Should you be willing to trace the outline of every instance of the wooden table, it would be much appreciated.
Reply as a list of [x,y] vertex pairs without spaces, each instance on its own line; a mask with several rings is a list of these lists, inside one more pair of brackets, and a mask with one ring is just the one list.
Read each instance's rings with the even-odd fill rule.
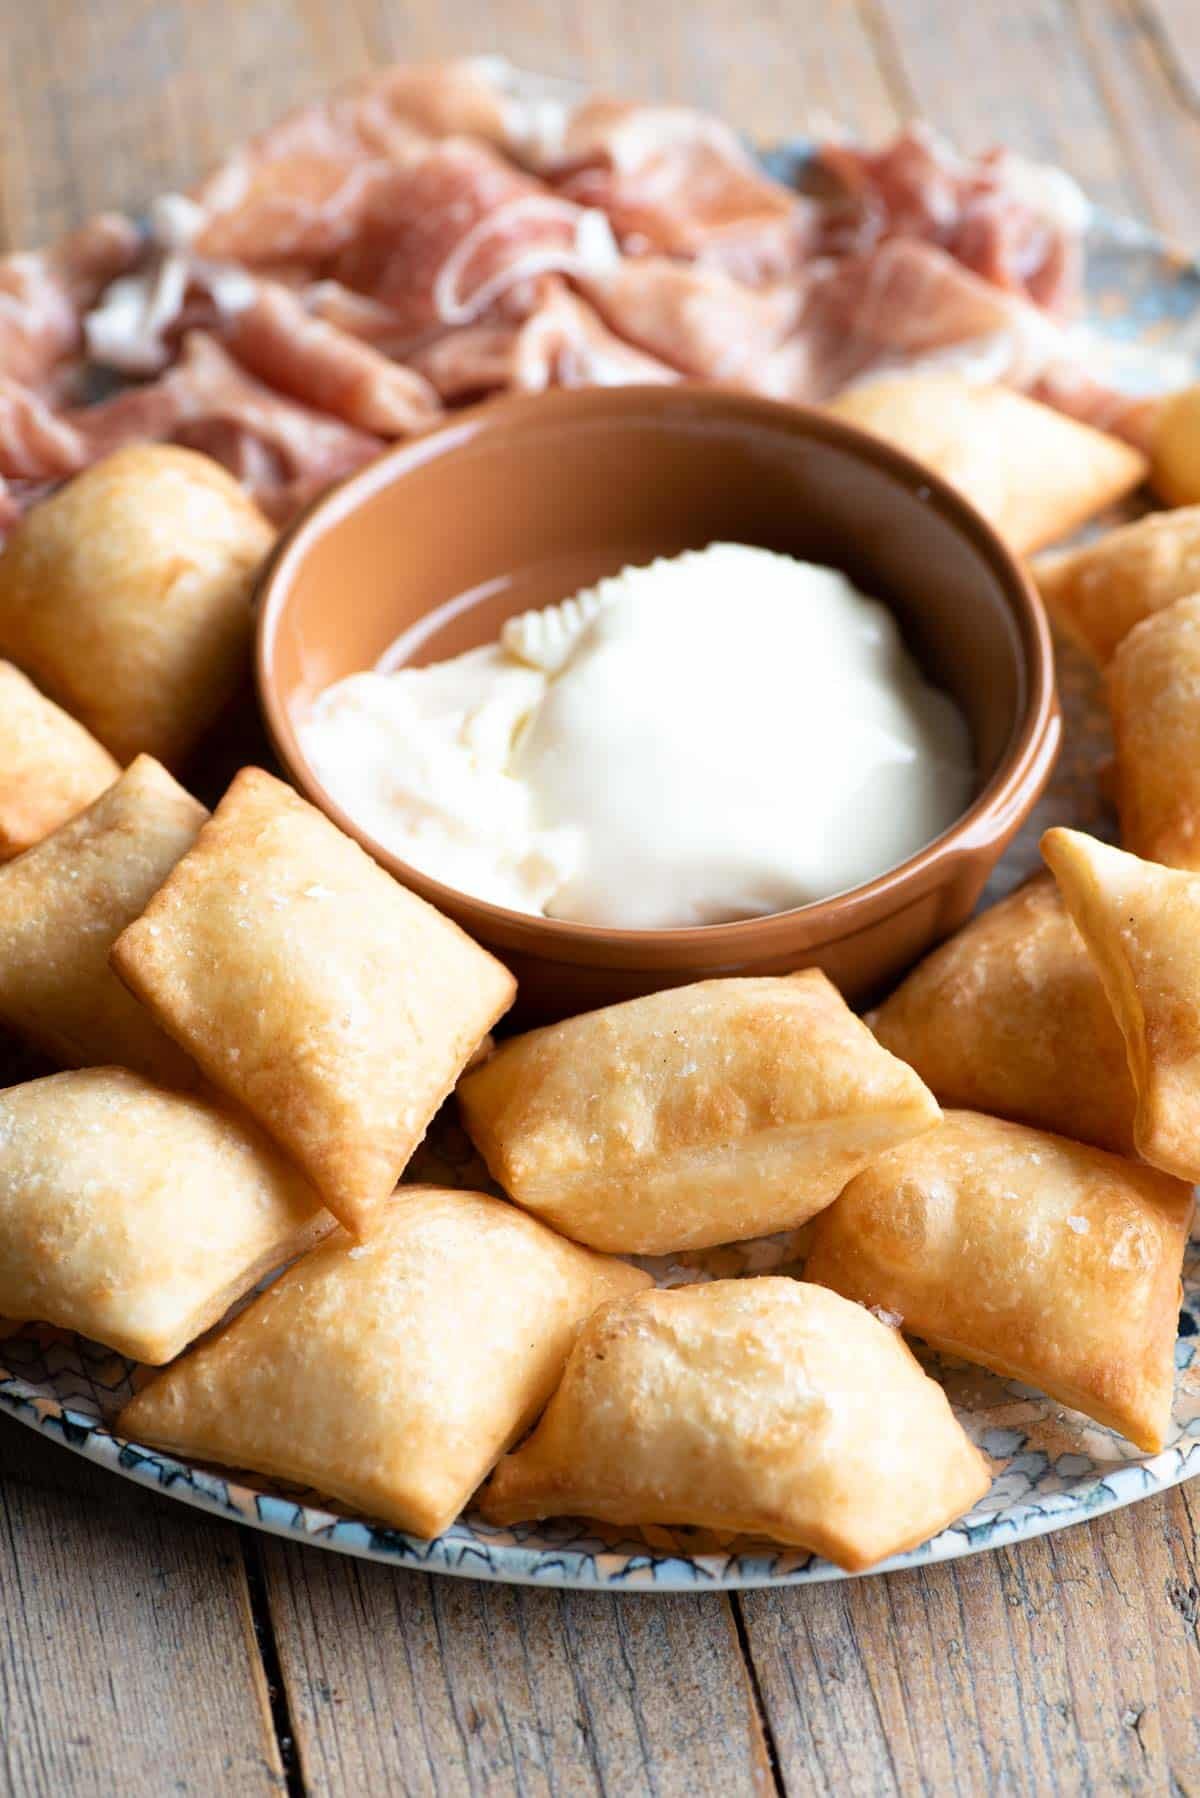
[[[1200,1791],[1200,1502],[1188,1488],[1069,1532],[943,1568],[775,1593],[649,1599],[546,1593],[417,1576],[303,1549],[211,1520],[96,1471],[6,1419],[0,1422],[0,1786],[14,1795],[306,1792],[725,1794],[782,1789],[797,1793]],[[973,147],[997,139],[1062,162],[1102,201],[1148,218],[1186,241],[1200,241],[1200,4],[1180,0],[657,0],[201,0],[0,0],[0,241],[22,246],[53,234],[102,204],[137,208],[156,191],[185,184],[227,145],[293,102],[376,61],[502,48],[516,62],[626,92],[668,96],[715,108],[763,141],[834,120],[873,135],[920,111]]]

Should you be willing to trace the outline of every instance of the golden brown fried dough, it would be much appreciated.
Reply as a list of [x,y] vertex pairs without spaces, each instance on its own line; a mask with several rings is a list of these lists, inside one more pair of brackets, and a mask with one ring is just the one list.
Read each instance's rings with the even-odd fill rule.
[[259,567],[274,538],[272,528],[227,472],[208,457],[170,445],[142,445],[113,452],[30,511],[12,532],[0,557],[0,649],[79,719],[123,763],[142,750],[174,765],[186,754],[232,695],[248,663],[252,631],[251,588]]
[[1043,599],[1056,621],[1098,664],[1105,665],[1129,631],[1147,617],[1200,588],[1200,505],[1182,511],[1153,513],[1080,547],[1037,560],[1031,570]]
[[830,411],[890,441],[933,469],[972,502],[1016,552],[1026,553],[1061,538],[1138,486],[1147,474],[1147,459],[1129,445],[1005,387],[980,385],[955,376],[912,375],[879,380],[849,389],[831,402]]
[[118,1063],[172,1086],[195,1084],[196,1067],[112,973],[107,956],[118,935],[143,909],[179,858],[192,846],[208,813],[153,758],[142,756],[90,807],[18,859],[0,868],[0,1019],[65,1065]]
[[1183,507],[1200,500],[1200,385],[1191,385],[1168,397],[1155,411],[1150,434],[1151,482],[1156,492],[1172,506]]
[[944,1351],[1021,1380],[1122,1433],[1148,1452],[1162,1448],[1170,1423],[1182,1261],[1192,1209],[1192,1192],[1182,1181],[1060,1137],[969,1112],[950,1112],[936,1130],[883,1156],[852,1182],[817,1223],[805,1277],[898,1315],[903,1329]]
[[112,950],[112,967],[215,1082],[246,1108],[301,1164],[336,1215],[359,1235],[368,1230],[441,1103],[485,1033],[512,1002],[516,985],[505,969],[448,920],[381,870],[360,848],[286,785],[256,768],[241,771],[191,850]]
[[1147,862],[1073,830],[1053,829],[1042,837],[1042,850],[1091,955],[1123,1035],[1137,1099],[1133,1137],[1139,1154],[1153,1165],[1194,1183],[1200,1179],[1200,876]]
[[976,1109],[1050,1130],[1118,1152],[1132,1151],[1135,1096],[1123,1039],[1090,956],[1051,879],[1044,874],[983,912],[919,964],[868,1020],[883,1046],[912,1066],[943,1104]]
[[363,1511],[423,1537],[436,1536],[454,1520],[501,1453],[525,1431],[553,1391],[580,1324],[600,1302],[649,1285],[649,1275],[568,1243],[502,1201],[474,1193],[406,1186],[368,1243],[357,1246],[342,1232],[293,1267],[223,1331],[134,1398],[118,1419],[121,1433],[174,1451],[314,1486]]
[[0,1314],[49,1323],[80,1332],[142,1362],[166,1363],[213,1323],[263,1275],[312,1244],[334,1225],[311,1187],[251,1124],[195,1096],[167,1091],[122,1068],[91,1068],[46,1077],[0,1092]]
[[480,1503],[484,1517],[499,1524],[566,1513],[627,1525],[687,1525],[766,1536],[818,1552],[854,1572],[930,1537],[978,1502],[990,1485],[990,1470],[954,1418],[942,1389],[924,1375],[898,1334],[869,1313],[813,1285],[770,1276],[645,1293],[607,1304],[584,1326],[557,1391],[529,1442],[501,1462]]
[[52,703],[11,663],[0,661],[0,862],[19,854],[44,838],[98,797],[119,776],[120,766],[77,720]]
[[1200,594],[1181,600],[1137,625],[1119,646],[1108,669],[1109,699],[1115,744],[1116,801],[1123,845],[1139,857],[1187,869],[1200,869]]
[[652,1254],[713,1245],[796,1226],[833,1199],[849,1177],[885,1148],[931,1126],[940,1116],[935,1101],[911,1069],[884,1052],[822,973],[810,970],[789,977],[712,980],[630,1001],[513,1038],[458,1085],[465,1125],[494,1177],[519,1202],[571,1237],[603,1250]]

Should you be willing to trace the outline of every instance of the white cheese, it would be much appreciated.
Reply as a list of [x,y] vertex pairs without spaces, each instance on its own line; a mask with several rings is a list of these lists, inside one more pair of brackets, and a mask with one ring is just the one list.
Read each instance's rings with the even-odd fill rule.
[[610,927],[659,928],[713,923],[791,908],[870,880],[942,833],[970,802],[972,769],[967,727],[951,700],[928,684],[903,646],[893,615],[835,571],[739,544],[716,544],[641,568],[630,568],[557,606],[509,622],[501,642],[429,668],[352,676],[321,695],[303,732],[306,751],[328,790],[382,845],[447,885],[519,910]]

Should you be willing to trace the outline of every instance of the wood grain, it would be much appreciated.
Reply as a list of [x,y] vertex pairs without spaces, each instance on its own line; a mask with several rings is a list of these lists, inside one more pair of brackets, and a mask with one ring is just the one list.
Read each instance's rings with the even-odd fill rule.
[[0,1429],[0,1791],[24,1798],[181,1792],[244,1798],[282,1788],[282,1766],[250,1615],[239,1533],[89,1467],[8,1418]]
[[[1200,1791],[1200,1502],[1189,1489],[1012,1551],[917,1573],[733,1598],[631,1599],[521,1591],[404,1574],[246,1535],[116,1481],[0,1419],[0,1790],[16,1795],[278,1790],[286,1770],[267,1705],[263,1654],[282,1681],[276,1724],[295,1733],[291,1788],[319,1793],[750,1793],[780,1784],[792,1793],[1090,1793]],[[380,60],[502,49],[517,63],[607,89],[711,106],[761,142],[836,123],[872,137],[919,111],[972,148],[999,140],[1064,163],[1104,202],[1143,213],[1177,234],[1200,237],[1200,9],[1193,0],[816,0],[802,8],[771,0],[321,0],[0,0],[0,244],[42,241],[105,204],[140,210],[155,191],[186,185],[230,146],[288,106]]]
[[723,1595],[660,1598],[547,1592],[406,1573],[269,1540],[264,1546],[267,1583],[301,1772],[314,1794],[454,1794],[478,1792],[656,1794],[656,1798],[767,1792],[775,1789],[729,1602]]
[[1193,1791],[1200,1773],[1200,1653],[1196,1575],[1198,1503],[1193,1486],[1081,1527],[947,1567],[785,1593],[747,1594],[743,1600],[750,1649],[780,1770],[788,1790],[848,1793],[983,1792],[1022,1794]]

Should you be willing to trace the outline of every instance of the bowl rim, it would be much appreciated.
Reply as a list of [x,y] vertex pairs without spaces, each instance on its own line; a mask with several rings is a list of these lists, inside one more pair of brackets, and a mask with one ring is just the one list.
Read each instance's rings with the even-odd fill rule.
[[[567,389],[492,397],[455,413],[437,427],[389,448],[324,492],[283,530],[256,579],[255,684],[269,739],[287,775],[316,806],[402,883],[451,916],[469,913],[471,930],[511,942],[537,934],[536,953],[561,961],[590,961],[589,951],[618,948],[633,957],[667,950],[672,963],[685,963],[692,951],[741,959],[746,932],[792,938],[800,927],[812,945],[852,936],[879,916],[943,883],[945,863],[964,860],[1018,826],[1041,793],[1057,754],[1062,729],[1051,634],[1043,602],[1022,563],[980,511],[943,477],[893,444],[818,407],[772,399],[718,382],[685,382]],[[439,881],[388,849],[330,794],[307,759],[277,685],[274,646],[299,568],[312,545],[374,496],[434,459],[449,455],[494,431],[537,421],[556,411],[584,417],[627,414],[657,408],[686,415],[718,412],[771,424],[805,440],[819,439],[873,464],[907,490],[913,500],[938,510],[993,570],[1007,599],[1023,681],[1023,702],[1000,760],[985,785],[953,823],[907,858],[864,883],[787,910],[710,924],[636,929],[562,920],[505,907]]]

